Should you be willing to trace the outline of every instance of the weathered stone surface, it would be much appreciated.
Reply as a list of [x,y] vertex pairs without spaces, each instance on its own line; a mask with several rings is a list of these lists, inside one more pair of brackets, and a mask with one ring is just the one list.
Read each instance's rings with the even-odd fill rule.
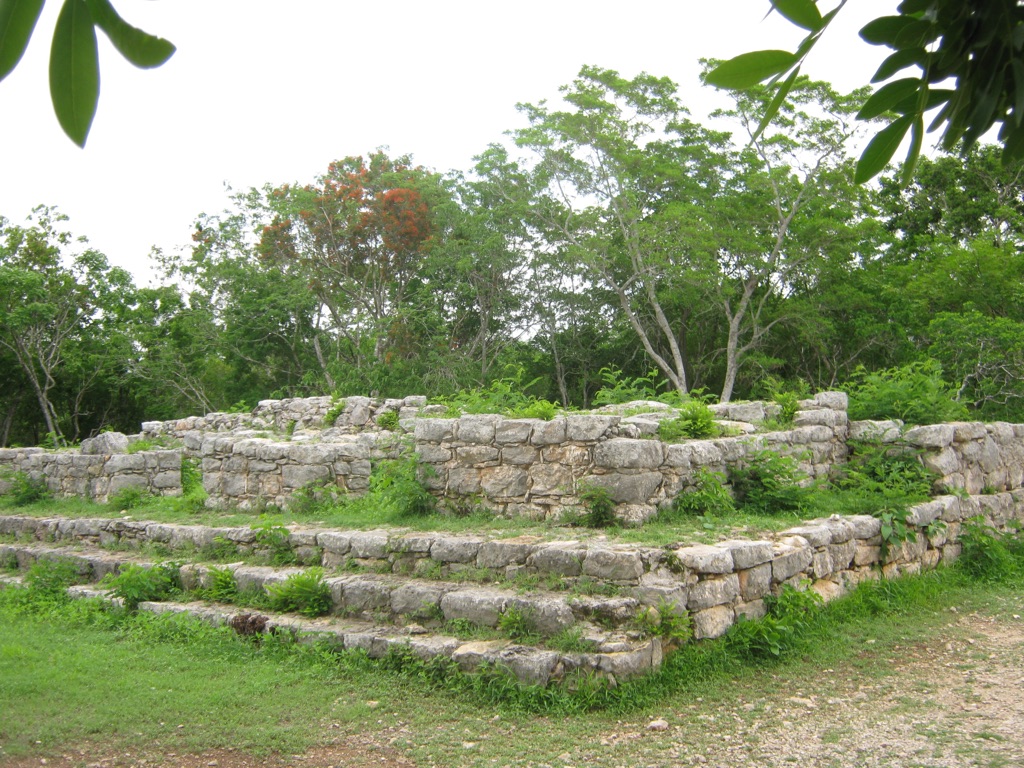
[[607,490],[612,500],[618,504],[643,504],[650,501],[656,494],[662,481],[662,474],[655,472],[643,472],[635,474],[623,474],[618,472],[591,476],[586,480],[589,485],[603,488]]
[[700,610],[693,614],[691,620],[694,639],[712,639],[722,636],[731,627],[735,620],[734,610],[728,605],[719,605],[704,610]]
[[881,527],[881,521],[871,516],[863,515],[846,517],[846,521],[853,527],[854,534],[854,538],[859,539],[868,539],[879,534]]
[[556,464],[539,464],[533,466],[529,469],[530,490],[534,496],[547,496],[570,495],[574,492],[572,471],[564,466]]
[[565,546],[556,544],[538,547],[527,559],[527,565],[536,569],[541,572],[573,577],[582,574],[582,563],[586,555],[586,551],[578,546]]
[[125,434],[118,432],[99,433],[96,437],[82,440],[80,447],[81,453],[88,455],[97,455],[120,454],[127,450],[130,442]]
[[440,606],[446,620],[464,619],[481,626],[497,626],[499,620],[506,607],[508,596],[502,592],[474,589],[452,591],[447,593],[441,598]]
[[426,442],[438,443],[452,440],[454,435],[456,419],[417,419],[414,430],[414,436],[417,443]]
[[550,421],[535,420],[531,437],[531,444],[539,446],[553,445],[563,443],[566,439],[567,420],[564,418],[557,418]]
[[564,598],[541,598],[512,596],[507,602],[505,606],[506,611],[514,609],[519,611],[532,629],[545,637],[551,637],[572,626],[576,622],[573,613]]
[[687,605],[690,610],[700,610],[717,605],[732,603],[739,594],[739,577],[735,574],[725,574],[704,579],[689,588]]
[[606,436],[611,429],[620,422],[620,417],[612,415],[585,414],[587,415],[573,415],[566,418],[566,437],[568,441],[583,442],[592,442]]
[[476,641],[464,643],[454,650],[451,657],[458,665],[462,672],[474,672],[481,664],[494,662],[498,653],[511,644],[509,640],[493,640],[489,641]]
[[635,551],[618,551],[610,549],[591,548],[587,552],[582,568],[583,574],[601,580],[619,582],[637,583],[644,572],[644,567],[640,554]]
[[480,547],[477,557],[477,566],[482,568],[501,569],[513,564],[524,564],[536,544],[537,539],[533,537],[524,537],[519,539],[500,540],[484,542]]
[[455,563],[464,563],[475,562],[482,543],[483,539],[475,537],[440,537],[434,543],[430,551],[431,558],[440,562]]
[[481,470],[470,468],[457,467],[448,470],[447,485],[448,492],[457,496],[463,496],[472,495],[480,492],[481,488]]
[[756,620],[763,618],[767,613],[767,607],[764,600],[759,599],[754,601],[740,603],[733,607],[735,619]]
[[350,546],[348,554],[352,557],[362,559],[382,559],[387,556],[389,549],[388,532],[383,530],[376,530],[372,531],[355,531],[348,533]]
[[825,546],[832,543],[832,536],[831,531],[826,525],[804,525],[786,530],[782,535],[789,536],[799,536],[806,540],[811,546],[816,547]]
[[433,617],[438,608],[444,590],[437,586],[419,583],[411,583],[397,587],[390,592],[390,611],[396,614],[417,617]]
[[496,466],[482,469],[480,473],[480,485],[483,492],[490,498],[524,497],[529,487],[529,474],[523,469],[513,466]]
[[811,564],[813,557],[813,550],[807,542],[799,537],[793,536],[777,542],[774,549],[775,556],[772,562],[773,576],[773,581],[780,583],[807,569]]
[[699,573],[728,573],[733,571],[735,567],[731,549],[710,545],[694,545],[687,547],[679,548],[675,550],[674,554],[681,564],[690,569]]
[[762,598],[770,593],[772,581],[772,564],[768,562],[748,569],[742,570],[737,573],[740,595],[743,600],[748,602]]
[[904,438],[907,443],[924,448],[945,448],[953,442],[955,432],[953,426],[946,424],[938,424],[914,427],[906,431]]
[[533,464],[538,460],[539,452],[537,448],[527,445],[509,445],[501,449],[501,459],[503,463],[507,465],[526,466]]
[[650,469],[659,467],[663,463],[664,457],[663,444],[658,441],[650,440],[635,440],[624,438],[613,438],[597,445],[594,450],[594,461],[596,466],[615,469],[628,468]]

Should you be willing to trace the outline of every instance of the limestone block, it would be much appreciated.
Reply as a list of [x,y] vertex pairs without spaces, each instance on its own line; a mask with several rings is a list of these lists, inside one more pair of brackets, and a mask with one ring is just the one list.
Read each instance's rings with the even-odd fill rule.
[[648,440],[636,440],[624,438],[614,438],[598,444],[594,450],[594,461],[597,466],[614,469],[629,468],[651,469],[659,467],[664,461],[664,445],[658,441]]
[[454,650],[451,655],[452,660],[458,665],[461,671],[471,673],[485,663],[493,663],[498,652],[509,646],[511,642],[507,640],[491,640],[489,641],[475,641],[464,643]]
[[853,527],[855,539],[868,539],[879,534],[881,527],[881,521],[874,517],[866,515],[860,515],[856,516],[851,516],[846,518],[847,522]]
[[769,594],[771,590],[772,574],[772,563],[764,563],[748,569],[738,571],[737,575],[740,595],[743,600],[748,602],[760,599]]
[[422,443],[441,443],[453,440],[456,421],[455,419],[422,418],[416,421],[414,429],[414,438],[417,444]]
[[773,556],[772,543],[765,541],[730,540],[719,543],[715,546],[729,551],[736,569],[746,569],[770,561]]
[[716,605],[731,604],[740,593],[738,574],[731,573],[722,575],[716,575],[700,581],[689,588],[687,606],[692,611],[705,609]]
[[794,417],[793,425],[799,427],[812,426],[823,426],[833,428],[838,424],[838,413],[832,409],[822,408],[817,409],[801,410],[796,413]]
[[344,582],[341,605],[348,609],[360,611],[373,611],[385,609],[390,609],[392,589],[385,583],[369,579],[350,578]]
[[945,504],[939,500],[934,500],[927,502],[915,505],[908,510],[906,521],[909,524],[923,527],[928,525],[940,517],[945,509]]
[[878,564],[881,560],[881,550],[880,546],[861,544],[858,541],[853,561],[854,566],[864,566]]
[[560,444],[566,442],[567,419],[563,417],[554,419],[550,421],[534,421],[530,442],[534,445],[540,446]]
[[689,449],[689,458],[691,466],[695,468],[712,467],[720,465],[723,461],[723,457],[722,450],[716,442],[712,441],[703,440],[701,441],[695,441],[684,444],[685,448]]
[[482,543],[479,550],[476,563],[478,567],[496,569],[504,568],[513,564],[525,564],[529,556],[535,547],[536,537],[522,537],[517,539],[496,540]]
[[692,545],[674,550],[674,555],[682,565],[698,573],[705,573],[719,574],[732,572],[735,566],[731,550],[723,547],[707,545]]
[[824,602],[828,602],[843,595],[845,591],[842,585],[838,582],[823,578],[818,580],[811,584],[810,589],[821,597]]
[[652,638],[650,642],[641,648],[635,650],[610,653],[603,653],[598,656],[598,668],[600,672],[611,676],[616,680],[623,680],[649,673],[660,663],[662,656],[661,643],[659,638]]
[[440,606],[446,620],[464,619],[481,626],[497,626],[499,620],[506,607],[507,601],[507,596],[500,592],[488,590],[473,589],[450,591],[440,599]]
[[287,464],[281,467],[281,475],[283,484],[286,489],[301,489],[313,484],[330,480],[330,471],[328,467],[320,465],[301,465]]
[[662,474],[655,472],[644,472],[636,474],[629,474],[613,473],[601,475],[593,475],[586,478],[586,484],[606,489],[614,502],[618,504],[642,504],[649,503],[657,493],[662,481]]
[[757,620],[763,618],[767,613],[767,607],[764,600],[759,599],[748,602],[738,603],[733,609],[736,620],[742,619],[747,620]]
[[531,567],[542,573],[549,573],[572,577],[579,576],[582,572],[582,563],[587,552],[576,543],[553,543],[537,548],[527,559],[527,566]]
[[499,455],[499,449],[490,445],[472,445],[455,449],[456,461],[461,464],[468,465],[479,466],[497,462]]
[[593,442],[607,436],[612,428],[620,422],[620,416],[609,415],[585,414],[587,415],[573,415],[566,418],[566,434],[567,440],[575,442]]
[[846,542],[854,538],[855,534],[855,527],[846,518],[838,516],[834,516],[830,518],[824,518],[812,521],[813,523],[823,525],[829,529],[832,543],[835,544]]
[[956,473],[960,468],[960,460],[956,450],[951,447],[944,447],[936,453],[925,454],[921,457],[922,462],[927,469],[935,473],[941,477],[945,477]]
[[975,440],[983,439],[988,434],[984,424],[980,422],[953,422],[949,424],[953,429],[953,439],[955,443],[962,443]]
[[830,408],[837,411],[848,411],[848,396],[845,392],[837,391],[819,392],[814,395],[813,402],[823,408]]
[[495,425],[501,418],[492,414],[479,414],[461,416],[456,423],[456,436],[459,441],[474,444],[484,444],[489,445],[493,443],[495,438]]
[[561,465],[553,464],[540,464],[532,466],[529,470],[529,476],[531,483],[531,491],[534,496],[540,495],[544,496],[553,495],[568,495],[573,493],[573,477],[570,469]]
[[804,571],[810,566],[813,559],[813,550],[806,541],[796,535],[779,540],[774,547],[774,556],[772,564],[774,582],[781,583]]
[[408,533],[398,538],[393,538],[389,540],[389,547],[392,552],[401,553],[428,554],[438,537],[438,534],[419,533]]
[[104,464],[104,472],[111,475],[120,472],[124,472],[141,471],[145,469],[145,457],[141,454],[117,454],[110,457]]
[[530,419],[504,419],[496,423],[495,428],[495,442],[500,445],[522,445],[528,442],[535,421]]
[[221,491],[222,495],[234,498],[240,498],[246,496],[247,480],[246,474],[234,474],[224,473]]
[[814,552],[811,567],[811,571],[815,579],[823,579],[833,574],[837,570],[834,566],[830,553],[827,548],[825,550]]
[[644,572],[644,567],[640,554],[635,551],[617,551],[612,549],[596,548],[589,548],[582,566],[583,574],[599,580],[619,582],[638,583]]
[[475,562],[484,539],[473,537],[457,537],[448,536],[437,538],[431,548],[430,557],[434,560],[446,563],[466,563]]
[[712,639],[722,636],[731,627],[735,620],[734,610],[728,605],[720,605],[695,612],[691,618],[694,639]]
[[550,637],[572,626],[575,622],[574,615],[564,598],[540,598],[512,597],[506,603],[505,610],[515,609],[521,612],[533,630],[538,632],[545,637]]
[[80,447],[80,453],[87,455],[99,455],[122,454],[127,450],[129,443],[128,437],[124,434],[119,432],[107,432],[99,434],[95,437],[82,440]]
[[363,559],[382,559],[386,557],[389,551],[389,545],[388,532],[383,530],[374,530],[372,531],[355,531],[347,533],[350,544],[349,553],[351,557]]
[[481,488],[481,470],[470,468],[464,468],[458,467],[449,470],[447,482],[448,491],[457,495],[471,495],[480,492]]
[[588,467],[591,462],[590,450],[584,446],[570,445],[563,445],[559,446],[550,446],[543,449],[541,455],[545,463],[555,463],[573,467]]
[[954,427],[947,424],[938,424],[914,427],[908,430],[903,437],[908,444],[923,448],[945,448],[953,442],[954,434]]
[[828,546],[828,552],[833,564],[834,569],[838,571],[843,570],[849,567],[856,552],[857,544],[852,540],[848,540],[841,543]]
[[538,461],[539,453],[538,449],[528,445],[509,445],[501,448],[501,460],[503,464],[508,464],[520,466],[530,465]]
[[788,529],[781,535],[790,536],[799,536],[806,540],[811,546],[816,547],[826,546],[832,543],[831,529],[825,525],[808,524]]
[[670,444],[665,447],[665,464],[670,467],[685,472],[691,468],[691,458],[692,452],[689,446],[685,444]]
[[139,475],[115,475],[109,479],[106,495],[111,496],[125,488],[138,488],[144,490],[148,488],[148,482],[146,477]]

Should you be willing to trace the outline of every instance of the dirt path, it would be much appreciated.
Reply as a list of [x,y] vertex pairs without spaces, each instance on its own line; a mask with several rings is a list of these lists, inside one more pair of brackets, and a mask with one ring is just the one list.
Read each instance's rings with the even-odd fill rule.
[[[713,707],[700,701],[664,713],[657,720],[622,724],[581,744],[572,744],[558,757],[519,761],[519,765],[560,768],[701,766],[707,768],[952,768],[1024,766],[1024,619],[1011,613],[997,619],[976,614],[951,616],[946,637],[886,650],[893,667],[879,670],[878,653],[869,648],[838,670],[824,670],[812,684],[793,687],[769,698],[734,698],[728,707]],[[79,745],[58,756],[0,760],[2,768],[37,768],[42,765],[63,768],[255,768],[259,766],[317,768],[408,768],[429,766],[390,745],[398,735],[391,728],[342,736],[334,743],[300,755],[257,757],[232,750],[215,750],[198,754],[112,753],[101,744]],[[466,754],[441,765],[501,765],[499,760]],[[416,744],[416,733],[401,735]]]

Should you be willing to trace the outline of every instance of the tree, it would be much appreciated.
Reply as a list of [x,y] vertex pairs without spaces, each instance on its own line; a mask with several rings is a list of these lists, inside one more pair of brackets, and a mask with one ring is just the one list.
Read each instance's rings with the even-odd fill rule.
[[[941,145],[947,152],[958,148],[967,153],[995,124],[1000,124],[999,139],[1003,145],[1002,159],[1006,164],[1024,157],[1024,10],[1016,0],[903,0],[896,15],[879,17],[868,23],[859,33],[868,44],[889,46],[894,52],[882,63],[871,82],[887,82],[865,101],[858,115],[865,120],[888,114],[891,120],[866,147],[857,165],[856,180],[864,183],[882,171],[908,133],[912,136],[903,171],[904,184],[911,179],[922,149],[926,113],[939,110],[927,130],[934,131],[945,126]],[[803,62],[847,0],[823,15],[816,0],[771,0],[772,9],[809,34],[795,52],[766,50],[743,54],[723,63],[708,75],[708,82],[723,88],[744,89],[768,80],[774,95],[758,129],[763,130],[774,118],[797,79]],[[893,78],[910,67],[920,72],[916,76]],[[953,79],[954,88],[941,87]]]
[[[84,395],[101,378],[123,372],[117,368],[126,364],[122,353],[129,348],[120,324],[135,289],[126,271],[110,267],[104,255],[89,248],[77,253],[65,253],[76,243],[70,234],[57,228],[66,219],[52,209],[36,208],[29,226],[21,227],[0,219],[0,346],[13,355],[38,404],[45,428],[57,444],[63,444],[69,427],[73,438],[79,435]],[[70,402],[62,415],[53,397],[61,384],[69,389]]]

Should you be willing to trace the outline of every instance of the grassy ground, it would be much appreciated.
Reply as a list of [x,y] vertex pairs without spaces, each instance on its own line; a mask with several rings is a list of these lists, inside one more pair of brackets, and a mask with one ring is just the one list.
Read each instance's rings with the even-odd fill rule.
[[[518,690],[500,679],[430,676],[423,666],[373,663],[361,657],[268,640],[258,644],[188,621],[110,613],[85,602],[62,604],[12,589],[0,592],[0,763],[82,754],[83,766],[97,755],[130,755],[153,763],[174,755],[226,750],[272,761],[274,756],[330,754],[341,745],[360,744],[358,754],[378,754],[371,764],[462,765],[679,765],[719,749],[721,766],[754,764],[729,761],[728,748],[751,749],[770,733],[792,731],[792,718],[813,716],[816,707],[862,694],[887,705],[878,722],[898,716],[928,724],[927,691],[937,683],[926,677],[900,678],[902,668],[941,654],[953,644],[965,649],[949,672],[986,661],[972,656],[971,629],[958,623],[958,617],[975,614],[1018,627],[1024,608],[1019,577],[1010,584],[987,584],[948,570],[914,578],[870,584],[823,610],[811,612],[785,640],[777,659],[765,644],[731,638],[686,646],[671,657],[661,674],[609,691]],[[990,724],[965,742],[949,723],[934,727],[928,744],[946,744],[944,762],[892,762],[878,765],[1010,765],[999,757],[1016,746]],[[857,727],[838,720],[817,735],[820,744],[842,747]],[[646,724],[663,717],[669,725],[667,732],[648,731]],[[1024,635],[1022,628],[1015,658],[1019,675]],[[232,763],[218,751],[221,766]]]

